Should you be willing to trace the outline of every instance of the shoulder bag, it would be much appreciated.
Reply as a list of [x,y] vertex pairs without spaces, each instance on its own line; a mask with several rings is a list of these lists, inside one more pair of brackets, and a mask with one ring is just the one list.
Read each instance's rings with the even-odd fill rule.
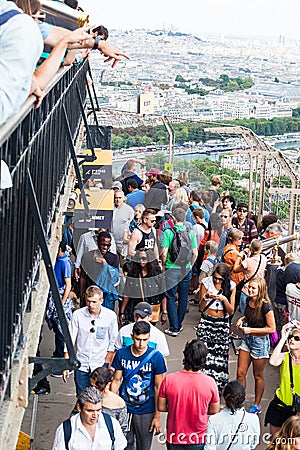
[[243,415],[239,424],[234,435],[235,436],[232,436],[230,443],[227,448],[226,450],[229,450],[231,447],[235,438],[237,435],[240,429],[245,416],[245,410],[244,408]]
[[293,414],[298,415],[300,415],[300,395],[298,395],[295,393],[294,386],[293,373],[292,358],[290,352],[289,355],[289,365],[290,381],[290,385],[292,393],[293,399],[292,408]]

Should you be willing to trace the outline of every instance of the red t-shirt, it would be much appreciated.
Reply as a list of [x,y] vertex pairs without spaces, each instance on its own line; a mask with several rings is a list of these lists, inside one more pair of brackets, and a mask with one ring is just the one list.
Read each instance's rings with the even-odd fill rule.
[[182,370],[175,373],[168,374],[163,380],[160,387],[159,397],[167,399],[168,408],[167,423],[167,442],[174,444],[199,444],[205,441],[205,437],[208,420],[208,411],[210,403],[215,403],[219,402],[218,388],[213,378],[201,372],[186,372]]

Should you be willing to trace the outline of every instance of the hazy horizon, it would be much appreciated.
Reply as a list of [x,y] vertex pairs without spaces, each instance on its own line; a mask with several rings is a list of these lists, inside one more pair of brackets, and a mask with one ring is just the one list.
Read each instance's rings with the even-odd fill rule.
[[300,11],[300,0],[252,0],[251,2],[243,0],[195,0],[187,0],[178,7],[175,3],[168,0],[163,1],[153,0],[145,12],[145,6],[136,0],[130,0],[130,2],[123,2],[117,0],[111,4],[111,8],[103,9],[102,4],[91,0],[79,0],[79,4],[89,14],[91,23],[103,24],[110,29],[120,29],[124,30],[144,28],[149,29],[166,29],[199,36],[212,35],[220,35],[242,37],[276,38],[281,35],[288,39],[300,39],[300,28],[298,24],[298,19]]

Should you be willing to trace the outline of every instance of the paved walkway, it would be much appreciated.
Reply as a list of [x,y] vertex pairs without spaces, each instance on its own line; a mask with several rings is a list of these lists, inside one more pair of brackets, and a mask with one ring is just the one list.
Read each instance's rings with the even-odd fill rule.
[[[74,405],[75,399],[75,392],[73,376],[66,385],[60,378],[49,377],[51,385],[51,393],[46,396],[39,396],[35,434],[32,450],[51,450],[56,429],[59,424],[68,417]],[[170,348],[170,356],[168,359],[168,368],[169,372],[174,372],[182,367],[183,351],[186,341],[195,338],[195,332],[193,328],[198,318],[197,306],[190,306],[190,312],[186,315],[183,332],[176,337],[167,337]],[[260,416],[262,438],[268,439],[268,430],[263,427],[264,413],[269,401],[273,396],[279,381],[279,370],[267,364],[266,371],[266,383],[264,396],[262,402],[263,412]],[[54,344],[53,333],[49,332],[46,326],[42,346],[42,356],[52,355]],[[248,375],[248,382],[246,404],[248,406],[253,403],[254,395],[254,386],[251,368]],[[30,405],[26,412],[23,424],[22,431],[29,434],[33,400],[31,395],[30,401]],[[230,379],[235,379],[237,362],[237,357],[234,353],[232,348],[230,348],[230,358],[229,363]],[[154,436],[152,450],[164,450],[166,447],[158,442],[157,438]],[[265,449],[266,444],[262,442],[256,449],[261,450]],[[162,423],[165,424],[165,415],[163,412],[162,417]],[[160,330],[168,326],[162,327],[159,325]]]

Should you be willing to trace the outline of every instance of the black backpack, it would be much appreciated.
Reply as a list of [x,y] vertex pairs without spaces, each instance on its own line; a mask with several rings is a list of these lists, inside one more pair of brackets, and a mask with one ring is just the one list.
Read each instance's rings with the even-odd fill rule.
[[175,228],[170,228],[174,235],[174,237],[171,245],[170,254],[170,260],[177,265],[185,267],[191,261],[192,257],[192,252],[190,235],[190,231],[182,231],[178,230],[174,227]]
[[[103,416],[105,421],[106,426],[109,432],[110,438],[112,442],[111,450],[115,450],[115,438],[112,420],[110,415],[106,413],[102,413]],[[71,422],[70,418],[63,422],[63,426],[64,436],[65,446],[66,450],[70,449],[69,448],[69,442],[71,437],[72,429]]]

